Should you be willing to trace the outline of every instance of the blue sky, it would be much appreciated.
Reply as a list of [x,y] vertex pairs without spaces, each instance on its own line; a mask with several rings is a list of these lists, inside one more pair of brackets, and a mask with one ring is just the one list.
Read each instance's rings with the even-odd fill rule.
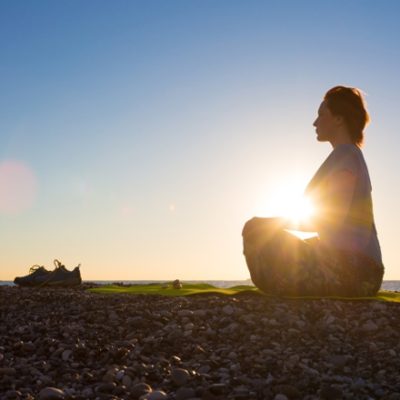
[[2,243],[0,280],[24,274],[32,263],[50,265],[53,258],[61,258],[69,267],[81,262],[83,279],[240,279],[249,277],[241,251],[241,229],[244,222],[256,213],[271,214],[268,203],[282,186],[301,191],[330,150],[330,145],[316,142],[312,123],[325,90],[340,83],[364,89],[373,121],[366,132],[365,154],[372,180],[376,220],[386,268],[386,279],[400,279],[397,245],[398,216],[396,208],[400,201],[399,175],[397,171],[399,82],[400,52],[399,3],[395,1],[203,1],[0,1],[0,163],[16,163],[29,171],[23,177],[25,203],[11,199],[17,210],[0,212]]

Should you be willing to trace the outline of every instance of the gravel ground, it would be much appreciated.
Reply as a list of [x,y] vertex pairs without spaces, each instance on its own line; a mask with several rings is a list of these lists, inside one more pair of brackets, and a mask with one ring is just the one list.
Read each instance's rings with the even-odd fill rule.
[[13,287],[0,287],[0,399],[140,399],[145,400],[172,399],[201,399],[205,400],[228,399],[381,399],[400,400],[400,304],[373,301],[295,300],[272,299],[250,294],[233,297],[212,295],[173,298],[156,296],[100,295],[77,289],[33,289]]

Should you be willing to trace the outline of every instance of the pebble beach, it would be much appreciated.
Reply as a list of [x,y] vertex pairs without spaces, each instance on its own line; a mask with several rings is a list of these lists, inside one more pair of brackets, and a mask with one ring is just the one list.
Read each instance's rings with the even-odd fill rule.
[[275,400],[298,399],[377,399],[400,400],[400,303],[320,299],[295,300],[271,298],[249,293],[236,296],[222,296],[213,294],[179,297],[139,295],[95,294],[83,289],[24,288],[4,286],[0,288],[0,399],[80,399],[116,400],[121,399],[164,400],[271,399]]

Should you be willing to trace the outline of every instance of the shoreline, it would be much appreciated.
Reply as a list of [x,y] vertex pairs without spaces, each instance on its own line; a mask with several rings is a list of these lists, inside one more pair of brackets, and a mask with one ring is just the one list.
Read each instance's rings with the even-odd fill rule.
[[204,400],[241,399],[360,399],[375,398],[391,400],[400,399],[398,372],[400,368],[400,304],[374,301],[308,300],[271,299],[258,296],[225,296],[173,297],[134,295],[100,295],[77,289],[24,288],[0,286],[0,399],[45,399],[55,398],[76,400],[93,399],[200,399]]

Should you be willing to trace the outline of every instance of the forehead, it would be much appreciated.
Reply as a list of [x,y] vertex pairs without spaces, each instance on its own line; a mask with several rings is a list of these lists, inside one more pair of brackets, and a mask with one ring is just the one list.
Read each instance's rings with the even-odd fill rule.
[[330,111],[327,104],[326,100],[324,100],[320,105],[318,111],[318,113],[324,114],[322,113],[330,112]]

